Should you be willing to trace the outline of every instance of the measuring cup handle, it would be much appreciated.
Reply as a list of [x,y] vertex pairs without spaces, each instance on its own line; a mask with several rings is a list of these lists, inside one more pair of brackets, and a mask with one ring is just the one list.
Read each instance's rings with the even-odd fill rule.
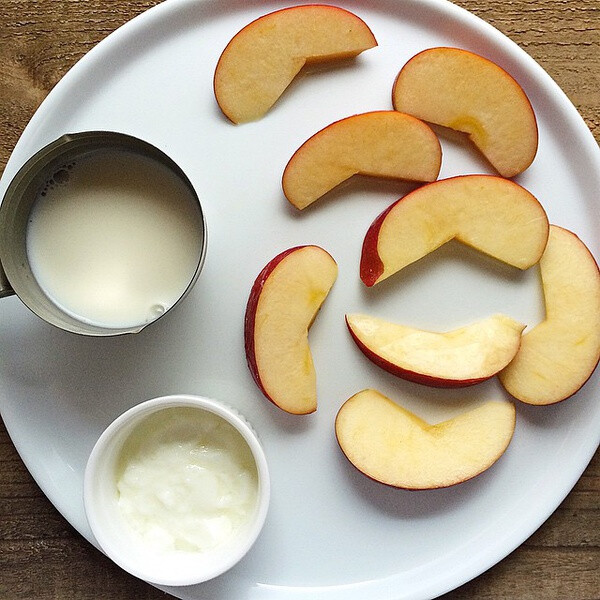
[[0,263],[0,298],[14,295],[15,293],[10,284],[3,269]]

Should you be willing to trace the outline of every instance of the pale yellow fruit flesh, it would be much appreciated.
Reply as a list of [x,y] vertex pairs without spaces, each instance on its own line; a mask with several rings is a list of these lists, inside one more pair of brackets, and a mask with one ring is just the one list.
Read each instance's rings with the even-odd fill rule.
[[306,62],[352,57],[378,44],[370,30],[361,19],[349,12],[335,7],[314,5],[289,8],[271,13],[255,21],[243,29],[233,38],[224,51],[219,61],[215,72],[214,85],[217,102],[226,116],[235,123],[248,122],[262,117],[276,101],[301,69]]
[[587,381],[600,359],[600,275],[597,264],[587,248],[574,234],[560,227],[551,226],[548,244],[540,263],[540,267],[546,310],[545,320],[523,336],[521,348],[512,362],[499,375],[500,381],[511,395],[524,402],[536,405],[552,404],[570,397]]
[[316,246],[308,246],[291,253],[278,264],[265,283],[257,305],[254,330],[255,358],[261,384],[272,401],[287,412],[301,414],[313,412],[317,408],[316,376],[308,340],[308,330],[337,277],[337,265],[328,253]]
[[415,118],[392,111],[376,111],[352,116],[333,123],[310,138],[294,155],[286,167],[283,177],[283,189],[288,200],[299,209],[303,209],[344,181],[356,174],[404,180],[430,182],[438,178],[441,162],[441,148],[437,138],[429,126]]
[[350,398],[341,408],[337,415],[335,427],[338,441],[343,452],[354,466],[371,478],[394,487],[409,489],[425,489],[446,487],[468,480],[489,468],[504,453],[513,436],[516,418],[514,404],[502,401],[489,401],[476,408],[451,419],[435,425],[431,425],[375,390],[367,389]]
[[377,242],[377,252],[383,264],[383,270],[378,282],[425,256],[453,238],[503,262],[521,269],[527,269],[539,261],[547,242],[549,226],[547,216],[542,206],[532,194],[517,184],[499,177],[482,175],[471,175],[445,179],[423,187],[403,198],[388,214],[382,224]]
[[418,54],[405,65],[399,74],[393,89],[393,103],[396,110],[412,114],[426,121],[465,132],[502,176],[511,177],[523,171],[531,164],[537,151],[538,135],[536,120],[530,101],[518,83],[505,71],[494,63],[478,55],[457,48],[434,48]]
[[492,376],[506,366],[516,354],[520,345],[521,333],[526,326],[509,317],[502,315],[495,315],[452,331],[441,333],[422,330],[394,323],[368,315],[347,315],[347,321],[353,332],[369,350],[384,360],[405,370],[426,375],[441,380],[463,380],[480,379]]

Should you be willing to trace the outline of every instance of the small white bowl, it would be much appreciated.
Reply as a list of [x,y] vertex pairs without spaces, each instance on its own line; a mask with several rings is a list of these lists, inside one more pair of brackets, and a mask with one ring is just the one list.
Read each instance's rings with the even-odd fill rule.
[[[84,482],[84,507],[91,530],[103,552],[119,566],[140,579],[160,585],[179,586],[201,583],[222,574],[238,562],[250,549],[259,535],[265,520],[270,498],[270,479],[264,451],[254,431],[243,417],[235,410],[217,401],[208,398],[186,395],[175,395],[148,400],[131,408],[115,420],[102,434],[93,448],[86,467]],[[257,498],[254,510],[244,525],[240,527],[224,542],[211,549],[192,551],[169,550],[162,551],[145,542],[139,534],[133,530],[119,506],[119,493],[117,487],[118,472],[124,445],[134,431],[146,419],[157,412],[178,407],[189,407],[216,415],[234,427],[246,442],[255,461],[258,483]]]

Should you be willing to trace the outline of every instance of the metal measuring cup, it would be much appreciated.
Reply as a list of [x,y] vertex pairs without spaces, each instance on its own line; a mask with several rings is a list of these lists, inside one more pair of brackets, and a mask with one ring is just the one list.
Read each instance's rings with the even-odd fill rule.
[[127,327],[105,327],[79,319],[65,311],[51,300],[34,277],[27,253],[27,230],[31,212],[40,191],[52,176],[69,164],[87,153],[99,150],[125,150],[156,161],[176,175],[189,191],[191,200],[195,206],[195,226],[200,235],[200,241],[197,251],[196,268],[186,288],[177,301],[167,308],[166,312],[178,304],[189,292],[198,278],[204,262],[207,242],[205,218],[197,194],[188,178],[178,165],[163,152],[147,142],[125,134],[105,131],[90,131],[65,135],[41,149],[25,163],[10,182],[0,206],[0,298],[16,294],[29,309],[45,321],[66,331],[89,336],[111,336],[129,333],[137,333],[163,315],[158,315],[146,324]]

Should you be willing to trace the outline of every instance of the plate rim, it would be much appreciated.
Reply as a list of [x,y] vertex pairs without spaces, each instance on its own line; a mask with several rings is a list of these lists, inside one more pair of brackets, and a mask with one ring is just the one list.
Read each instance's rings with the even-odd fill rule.
[[[60,99],[62,93],[70,88],[72,80],[89,69],[90,62],[99,59],[115,45],[140,32],[185,6],[217,4],[219,0],[165,0],[128,21],[102,40],[72,66],[42,102],[24,129],[7,162],[0,183],[0,191],[16,165],[24,161],[22,147],[27,140],[36,138],[35,129],[38,124]],[[378,5],[396,5],[399,13],[404,5],[421,6],[424,10],[445,13],[471,27],[485,31],[485,43],[491,41],[520,62],[524,62],[526,70],[532,69],[536,79],[541,77],[545,81],[544,90],[549,86],[570,126],[577,128],[588,146],[582,151],[594,162],[596,178],[600,181],[600,149],[585,121],[566,94],[554,80],[524,49],[493,26],[467,10],[446,0],[379,0]],[[562,490],[551,500],[546,498],[542,515],[537,510],[537,518],[531,519],[529,529],[518,533],[508,532],[506,536],[510,541],[504,546],[497,544],[485,553],[488,564],[483,568],[467,569],[473,565],[468,562],[443,581],[452,580],[452,584],[430,586],[436,597],[454,589],[475,578],[502,560],[518,547],[546,521],[570,492],[588,466],[600,443],[600,432],[596,441],[592,438],[581,440],[577,462],[578,468],[573,470],[568,478],[563,478]],[[30,461],[18,441],[19,437],[13,422],[5,417],[3,394],[0,394],[0,410],[8,433],[22,461],[46,496],[68,522],[72,524],[67,514],[60,510],[45,485],[40,483],[39,468]],[[232,0],[226,5],[241,5],[245,7],[265,6],[264,12],[268,12],[267,6],[290,6],[306,2],[275,2],[261,3],[256,0],[249,3]],[[358,0],[342,0],[340,4],[357,11],[365,2]],[[77,528],[80,534],[97,547],[96,542]],[[409,595],[396,598],[419,598],[423,597]],[[167,591],[172,589],[158,587]],[[455,579],[458,572],[462,575]]]

